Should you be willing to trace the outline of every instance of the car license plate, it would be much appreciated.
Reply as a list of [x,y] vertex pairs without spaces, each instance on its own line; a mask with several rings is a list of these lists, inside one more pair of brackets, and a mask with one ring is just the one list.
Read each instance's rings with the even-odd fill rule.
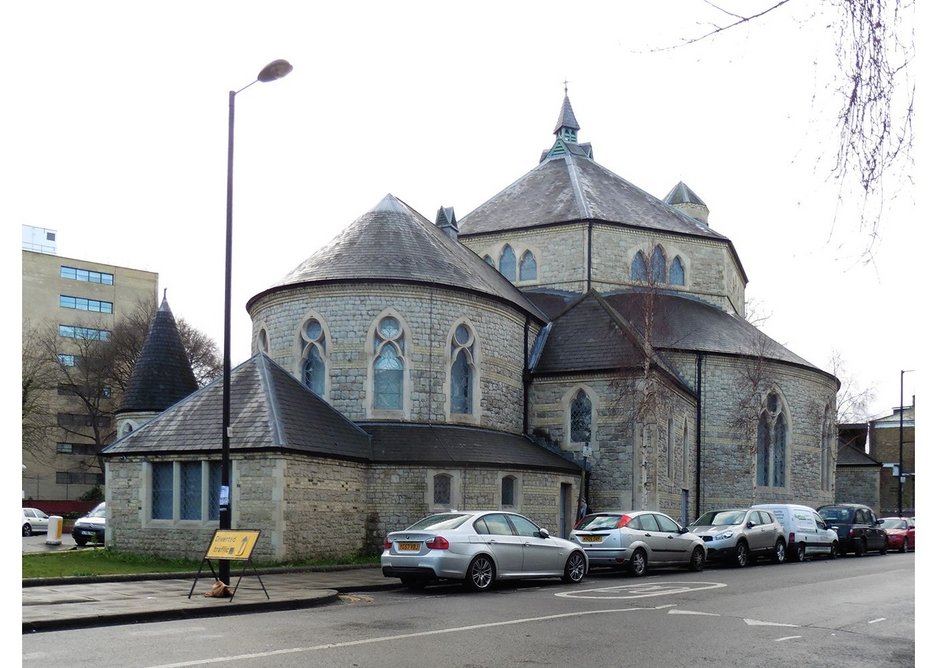
[[582,537],[582,542],[587,543],[592,543],[601,542],[604,537],[599,535],[588,535]]
[[398,545],[398,551],[420,551],[420,543],[416,542],[399,542]]

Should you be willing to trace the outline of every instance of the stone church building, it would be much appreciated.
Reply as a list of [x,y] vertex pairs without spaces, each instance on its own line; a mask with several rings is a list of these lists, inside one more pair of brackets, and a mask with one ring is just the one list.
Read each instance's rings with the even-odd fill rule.
[[[779,501],[820,505],[834,500],[836,378],[773,341],[745,320],[746,273],[731,241],[708,226],[708,206],[682,182],[660,200],[595,162],[591,144],[578,142],[579,126],[566,96],[549,146],[533,169],[461,219],[445,207],[431,221],[391,194],[348,226],[340,235],[246,304],[253,323],[252,357],[231,372],[232,527],[262,530],[254,557],[274,561],[379,552],[384,534],[441,509],[507,508],[526,515],[564,537],[574,524],[580,498],[592,509],[657,508],[685,524],[712,507]],[[220,380],[190,393],[154,381],[151,367],[172,368],[167,350],[181,346],[165,299],[144,349],[118,416],[119,439],[105,450],[109,546],[122,551],[200,558],[218,522],[222,385]]]

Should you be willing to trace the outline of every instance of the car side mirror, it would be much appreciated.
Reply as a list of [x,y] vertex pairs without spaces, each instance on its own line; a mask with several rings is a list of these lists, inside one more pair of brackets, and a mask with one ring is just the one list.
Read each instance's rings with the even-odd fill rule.
[[749,529],[753,528],[755,525],[752,521],[748,521],[745,526]]
[[679,529],[678,533],[680,534],[684,534],[689,532],[689,531],[688,527],[684,526],[680,526]]
[[540,528],[539,531],[539,536],[542,538],[549,538],[550,534],[548,530],[544,528]]

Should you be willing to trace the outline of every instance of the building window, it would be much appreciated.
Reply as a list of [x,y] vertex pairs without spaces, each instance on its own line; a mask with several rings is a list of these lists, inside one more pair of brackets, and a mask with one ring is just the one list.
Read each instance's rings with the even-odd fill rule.
[[79,356],[68,354],[58,354],[58,358],[59,364],[65,367],[74,367],[78,366],[79,362]]
[[64,295],[60,295],[60,307],[65,308],[78,310],[104,313],[108,314],[113,313],[113,304],[110,302],[84,298]]
[[765,407],[759,419],[757,431],[756,466],[756,483],[761,486],[782,487],[786,484],[787,432],[787,424],[778,395],[772,392],[768,395]]
[[58,330],[60,336],[67,338],[106,341],[110,341],[110,331],[87,327],[64,325],[60,324]]
[[473,332],[465,323],[457,325],[452,337],[450,348],[450,413],[467,414],[473,414],[473,392],[475,381],[475,357],[474,353],[475,339]]
[[684,420],[683,429],[683,442],[682,440],[683,458],[682,464],[683,478],[685,487],[688,487],[689,475],[690,449],[688,426],[687,420]]
[[86,485],[91,486],[104,484],[104,475],[98,473],[78,471],[58,471],[56,474],[56,484],[63,485]]
[[570,404],[570,441],[576,443],[587,443],[591,441],[592,425],[592,403],[588,395],[584,390],[580,389],[576,394],[573,400]]
[[435,505],[451,505],[451,497],[452,477],[447,474],[438,474],[433,477],[433,501]]
[[259,351],[264,353],[269,354],[269,344],[268,337],[267,333],[265,329],[261,329],[258,333],[257,344]]
[[172,519],[173,515],[173,462],[158,462],[151,465],[151,519]]
[[511,508],[516,507],[516,495],[517,479],[513,476],[504,476],[501,481],[501,504],[502,508],[511,507]]
[[301,330],[302,360],[302,381],[305,386],[320,397],[324,397],[325,393],[326,369],[326,337],[324,328],[319,320],[315,318],[309,318],[303,325]]
[[506,245],[501,254],[499,262],[499,271],[509,280],[513,282],[517,279],[517,269],[516,256],[514,251],[510,245]]
[[217,461],[183,461],[181,462],[155,462],[150,465],[150,518],[154,520],[174,520],[207,521],[219,520],[218,498],[221,480],[221,463]]
[[676,256],[671,264],[670,273],[670,278],[669,282],[674,285],[685,286],[685,271],[683,263],[680,257]]
[[493,259],[490,255],[486,254],[483,259],[487,264],[496,269],[495,264],[495,263]]
[[385,316],[380,321],[374,333],[373,347],[374,351],[373,365],[373,405],[375,409],[388,410],[399,410],[403,408],[403,394],[405,339],[400,321],[392,316]]
[[73,427],[88,427],[97,426],[101,428],[106,428],[110,426],[111,422],[111,416],[105,415],[99,415],[92,417],[92,415],[84,413],[57,413],[57,425],[66,428]]
[[537,263],[535,257],[532,252],[528,250],[522,256],[520,264],[520,281],[533,280],[537,279]]
[[673,479],[674,477],[674,460],[675,456],[674,439],[674,430],[673,417],[668,418],[666,439],[667,473],[668,478]]
[[822,436],[820,458],[821,466],[821,489],[827,491],[832,490],[832,483],[833,459],[832,455],[835,431],[835,427],[831,416],[833,412],[829,406],[825,409]]
[[631,272],[630,276],[632,281],[641,281],[643,282],[648,280],[648,269],[646,257],[642,251],[638,251],[633,258],[631,266]]
[[653,251],[651,259],[651,283],[658,285],[664,284],[666,280],[666,258],[661,245],[656,245]]
[[92,271],[64,265],[60,267],[60,277],[67,279],[109,285],[114,285],[114,278],[113,274],[104,272]]

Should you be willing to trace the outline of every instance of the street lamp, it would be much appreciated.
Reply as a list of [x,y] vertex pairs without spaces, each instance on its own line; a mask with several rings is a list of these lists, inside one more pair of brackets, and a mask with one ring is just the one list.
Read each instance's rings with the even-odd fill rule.
[[904,409],[903,391],[904,381],[903,383],[904,374],[913,372],[915,370],[901,370],[900,375],[900,396],[899,419],[899,448],[898,477],[898,516],[902,518],[903,510],[903,480],[904,476],[903,469],[903,433],[904,423],[903,419]]
[[[255,80],[238,90],[229,92],[228,152],[227,157],[227,205],[226,228],[223,360],[222,439],[221,483],[219,493],[219,529],[231,529],[230,458],[230,384],[231,366],[230,343],[231,317],[231,276],[232,242],[233,176],[235,96],[256,82],[269,82],[284,77],[292,71],[292,65],[285,60],[279,59],[270,63],[261,70]],[[228,560],[221,560],[219,566],[219,579],[226,584],[230,584],[230,568]]]

